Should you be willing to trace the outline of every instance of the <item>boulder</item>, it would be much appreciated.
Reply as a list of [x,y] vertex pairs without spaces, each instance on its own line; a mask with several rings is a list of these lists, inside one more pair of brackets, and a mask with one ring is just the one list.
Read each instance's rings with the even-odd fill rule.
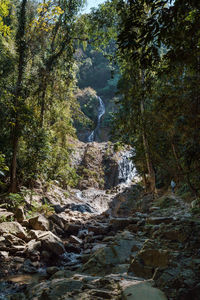
[[40,230],[47,231],[49,230],[49,222],[44,216],[40,215],[39,215],[35,217],[34,217],[30,219],[29,218],[29,223],[32,229],[36,230]]
[[81,281],[75,280],[68,278],[57,278],[59,279],[54,279],[50,281],[41,282],[41,283],[36,285],[28,290],[28,295],[27,299],[39,299],[41,300],[46,299],[50,300],[61,299],[61,297],[65,297],[65,299],[68,299],[67,294],[71,292],[80,291],[83,285]]
[[152,282],[148,281],[130,280],[122,280],[119,284],[120,288],[122,291],[122,299],[127,300],[167,300],[167,298],[164,293],[160,290],[156,288],[152,287]]
[[82,270],[89,274],[100,274],[100,275],[112,273],[114,269],[117,264],[124,264],[128,262],[132,253],[133,246],[138,243],[134,240],[134,237],[128,232],[126,231],[116,235],[115,240],[105,247],[103,247],[98,250],[90,256],[89,260],[83,265]]
[[168,266],[169,260],[169,251],[165,250],[155,249],[144,249],[146,250],[142,250],[138,253],[138,257],[144,264],[144,265],[156,268],[157,267],[164,268]]
[[0,223],[0,234],[8,233],[12,233],[12,235],[19,237],[21,239],[25,240],[27,239],[27,235],[23,227],[17,222],[2,222],[4,223]]
[[134,275],[148,279],[152,278],[153,275],[156,268],[165,268],[168,266],[169,262],[170,254],[169,256],[169,251],[160,249],[157,247],[160,247],[148,239],[144,244],[143,248],[139,251],[132,261],[129,268],[128,272],[131,273],[133,271]]
[[47,231],[49,232],[44,232],[42,236],[41,234],[38,238],[39,242],[40,240],[42,244],[42,249],[43,249],[50,252],[51,254],[55,254],[57,256],[63,254],[65,252],[65,248],[63,243],[62,243],[61,239],[52,233],[53,232]]

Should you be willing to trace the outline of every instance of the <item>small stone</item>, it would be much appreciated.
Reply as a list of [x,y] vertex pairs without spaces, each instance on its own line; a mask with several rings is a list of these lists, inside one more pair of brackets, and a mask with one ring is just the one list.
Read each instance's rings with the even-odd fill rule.
[[52,275],[59,271],[59,268],[55,266],[51,266],[53,267],[48,267],[46,270],[47,274]]

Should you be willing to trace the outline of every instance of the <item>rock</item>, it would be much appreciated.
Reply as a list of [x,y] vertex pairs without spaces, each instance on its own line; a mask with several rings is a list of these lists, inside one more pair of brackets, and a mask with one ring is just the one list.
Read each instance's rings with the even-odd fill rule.
[[141,219],[139,218],[114,218],[110,220],[110,224],[114,230],[122,230],[126,227],[131,224],[135,224]]
[[49,219],[53,224],[54,227],[56,225],[62,229],[64,229],[64,224],[59,216],[60,215],[54,214],[50,216]]
[[148,281],[128,280],[121,280],[123,281],[119,282],[119,285],[122,291],[122,299],[127,300],[167,300],[167,298],[164,293],[160,290],[156,288],[152,287],[152,283]]
[[24,240],[27,240],[27,235],[24,229],[19,223],[15,222],[2,222],[4,223],[0,223],[0,232],[1,234],[8,233],[12,233],[13,235],[18,237]]
[[22,263],[24,262],[25,258],[19,257],[14,257],[13,259],[15,262]]
[[105,248],[106,246],[106,244],[101,244],[97,243],[99,244],[94,245],[92,249],[90,250],[93,252],[94,252],[102,248]]
[[41,300],[46,299],[51,300],[60,299],[65,296],[65,300],[69,298],[66,298],[68,293],[78,291],[76,292],[80,291],[83,285],[80,281],[67,278],[60,278],[62,279],[57,278],[59,279],[54,279],[50,281],[42,282],[41,283],[36,285],[28,290],[28,298],[26,299],[37,299]]
[[26,249],[26,253],[29,253],[30,254],[36,250],[40,249],[41,247],[41,241],[38,241],[34,239],[30,241],[29,241],[26,246],[27,247]]
[[25,216],[23,207],[17,207],[15,213],[15,218],[16,218],[18,222],[22,223],[25,219]]
[[172,241],[176,241],[183,242],[187,240],[189,236],[188,236],[187,232],[185,232],[182,228],[180,229],[175,227],[174,229],[164,230],[163,231],[161,234],[164,238]]
[[168,266],[169,260],[169,251],[165,250],[155,249],[144,249],[146,250],[142,250],[138,253],[138,257],[144,264],[144,265],[156,268],[157,267],[164,268]]
[[49,229],[49,222],[44,216],[40,215],[37,216],[33,218],[29,219],[29,223],[32,229],[37,230],[48,231]]
[[78,254],[82,253],[81,252],[81,247],[80,249],[79,244],[74,244],[66,243],[65,246],[66,252],[70,252],[68,253],[72,252]]
[[92,225],[88,226],[88,231],[91,232],[92,232],[96,235],[105,235],[107,234],[109,230],[109,226],[100,225],[99,223],[99,226],[94,226]]
[[15,215],[11,212],[9,212],[5,209],[0,209],[0,219],[6,221],[7,220],[9,220]]
[[174,218],[172,217],[151,217],[153,218],[148,218],[147,221],[148,225],[149,224],[155,225],[163,223],[168,224],[172,223],[174,220]]
[[98,250],[93,254],[92,254],[87,262],[83,265],[82,270],[89,274],[99,274],[101,275],[111,273],[117,264],[123,264],[128,262],[130,258],[132,251],[133,245],[137,244],[130,232],[123,232],[115,236],[115,240],[105,247]]
[[65,248],[63,243],[62,242],[60,238],[59,238],[49,231],[48,232],[44,232],[44,234],[39,236],[39,241],[41,241],[42,245],[42,249],[49,251],[50,251],[51,254],[55,254],[57,256],[63,254],[65,252]]
[[71,235],[69,239],[69,243],[70,241],[73,245],[73,242],[75,244],[79,244],[80,246],[83,242],[81,239],[75,236]]
[[75,273],[69,270],[60,270],[53,274],[52,278],[51,276],[51,279],[66,278],[71,278],[74,274]]
[[55,266],[51,266],[53,267],[48,267],[46,270],[47,274],[52,275],[58,272],[59,270],[59,268]]
[[11,247],[17,245],[17,246],[19,245],[24,246],[26,245],[25,241],[17,237],[12,234],[4,234],[4,237],[6,241],[6,243],[5,241],[6,245]]
[[129,268],[128,273],[132,272],[135,274],[134,275],[148,279],[152,278],[153,275],[156,268],[164,268],[168,267],[170,255],[169,257],[169,251],[165,250],[159,249],[155,242],[150,241],[152,240],[147,240],[144,244],[142,249],[140,250],[132,261]]
[[68,205],[65,207],[73,211],[77,211],[83,213],[87,212],[89,213],[93,213],[93,210],[89,204],[78,204],[72,203]]
[[5,251],[0,251],[0,258],[7,259],[8,259],[9,255],[9,252]]
[[64,232],[70,235],[72,234],[73,235],[77,235],[79,231],[80,229],[81,231],[82,225],[80,224],[65,224],[64,230],[66,231]]

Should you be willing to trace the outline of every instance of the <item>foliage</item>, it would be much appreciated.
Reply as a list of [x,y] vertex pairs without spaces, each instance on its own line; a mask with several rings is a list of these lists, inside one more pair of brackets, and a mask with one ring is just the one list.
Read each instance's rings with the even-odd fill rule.
[[1,0],[0,7],[0,34],[3,34],[5,36],[10,34],[10,28],[9,26],[5,24],[4,20],[9,14],[9,1],[7,0]]
[[[75,136],[75,131],[73,127],[72,112],[79,113],[80,109],[73,94],[76,83],[76,68],[74,56],[75,46],[79,35],[78,28],[78,11],[85,2],[80,0],[66,1],[46,1],[42,3],[33,1],[10,1],[8,12],[8,1],[1,2],[0,11],[0,16],[9,17],[10,30],[10,37],[0,39],[1,62],[0,79],[0,104],[1,128],[0,139],[1,150],[5,155],[6,164],[10,166],[10,189],[14,194],[17,190],[17,185],[25,184],[31,187],[34,180],[41,176],[47,179],[62,177],[62,182],[68,183],[75,179],[74,170],[70,170],[70,159],[71,147],[68,143],[68,136]],[[66,164],[66,171],[62,170]],[[56,173],[52,174],[54,169]]]
[[9,193],[8,197],[7,195],[8,201],[8,206],[13,209],[15,209],[20,206],[24,206],[25,203],[23,195],[20,193]]
[[167,1],[149,1],[121,1],[117,9],[121,19],[118,29],[118,57],[122,73],[122,77],[119,83],[119,93],[123,96],[118,100],[119,110],[115,120],[115,136],[135,148],[134,160],[139,172],[143,177],[147,188],[149,179],[155,177],[157,187],[168,186],[171,178],[175,178],[177,183],[186,184],[195,195],[200,191],[199,180],[199,149],[199,108],[199,42],[200,38],[198,29],[199,23],[197,16],[200,8],[198,2],[181,1],[177,0],[169,5]]
[[29,210],[27,214],[28,216],[28,218],[30,218],[39,213],[42,214],[43,214],[48,217],[49,216],[53,214],[55,212],[53,206],[51,205],[46,201],[44,201],[44,204],[41,204],[35,201],[33,201],[31,206],[31,210]]

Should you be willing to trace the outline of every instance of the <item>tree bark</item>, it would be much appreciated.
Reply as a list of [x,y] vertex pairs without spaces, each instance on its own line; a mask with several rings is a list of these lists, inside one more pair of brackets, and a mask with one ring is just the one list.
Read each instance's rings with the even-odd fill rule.
[[24,70],[25,68],[25,57],[26,45],[24,41],[25,32],[26,14],[26,8],[27,0],[23,0],[21,6],[19,17],[19,23],[18,30],[16,36],[16,42],[18,57],[18,73],[17,78],[16,91],[14,97],[14,101],[13,101],[15,109],[15,123],[14,128],[12,132],[12,157],[10,171],[10,184],[9,191],[13,193],[17,192],[17,153],[18,149],[19,133],[19,126],[20,128],[18,112],[19,100],[21,96],[22,98],[22,92],[23,86],[22,88]]
[[141,116],[142,124],[142,132],[143,144],[146,162],[148,173],[148,178],[150,185],[150,192],[155,193],[156,193],[156,182],[155,173],[152,162],[150,153],[149,144],[146,133],[146,129],[144,117],[145,108],[144,107],[144,100],[145,94],[144,90],[145,80],[145,72],[146,71],[142,70],[142,83],[143,93],[140,105]]

